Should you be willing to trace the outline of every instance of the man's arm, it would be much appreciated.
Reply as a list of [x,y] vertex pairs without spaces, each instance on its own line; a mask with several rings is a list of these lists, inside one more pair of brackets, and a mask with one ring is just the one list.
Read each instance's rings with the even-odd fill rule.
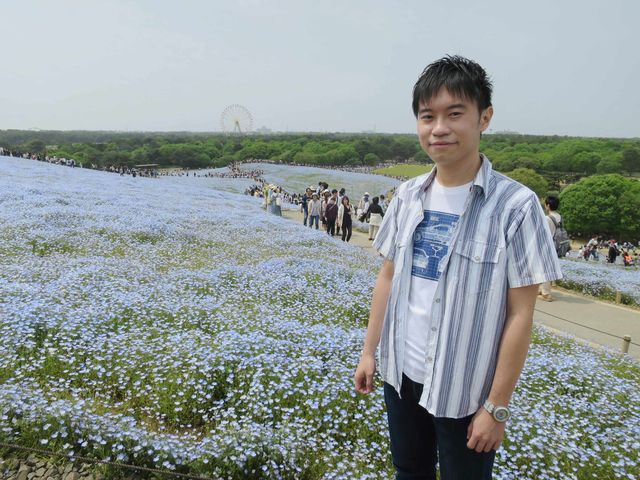
[[[489,400],[493,405],[507,406],[510,400],[524,365],[528,351],[531,338],[534,308],[539,285],[532,285],[524,287],[509,289],[507,293],[507,305],[506,320],[498,355],[498,359]],[[497,450],[502,443],[506,422],[498,422],[484,408],[480,408],[474,416],[468,429],[468,442],[467,447],[478,452],[484,451],[488,452],[492,449]]]
[[374,288],[371,309],[363,351],[359,365],[356,370],[355,375],[355,385],[356,391],[362,394],[369,394],[373,389],[373,376],[375,372],[375,352],[380,340],[389,294],[394,272],[394,262],[390,260],[386,259],[381,270]]

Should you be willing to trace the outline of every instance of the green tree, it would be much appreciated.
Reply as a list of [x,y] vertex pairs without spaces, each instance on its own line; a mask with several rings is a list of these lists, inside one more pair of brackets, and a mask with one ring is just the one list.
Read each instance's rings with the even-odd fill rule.
[[519,169],[529,169],[537,171],[541,169],[541,163],[538,159],[529,157],[519,157],[515,162],[515,166]]
[[617,155],[613,155],[604,158],[598,163],[597,168],[597,173],[601,175],[606,174],[620,174],[623,170],[622,163],[620,159]]
[[433,163],[428,155],[421,149],[420,149],[413,155],[413,160],[421,164],[426,164]]
[[28,152],[33,153],[45,153],[46,151],[46,145],[42,140],[36,139],[31,139],[25,146],[25,148]]
[[514,162],[510,159],[508,155],[501,155],[495,159],[492,163],[495,170],[502,172],[509,172],[514,170],[515,166]]
[[365,165],[376,165],[380,163],[380,158],[376,155],[372,153],[368,153],[364,156],[363,163]]
[[634,179],[625,178],[617,174],[611,174],[588,177],[565,189],[560,196],[560,212],[563,216],[566,228],[570,231],[613,235],[617,238],[624,236],[636,239],[640,233],[640,182]]
[[522,168],[518,168],[506,174],[509,177],[526,186],[536,193],[537,196],[542,199],[548,194],[548,182],[541,176],[531,169]]
[[414,155],[416,151],[418,146],[416,141],[403,136],[400,136],[395,139],[391,146],[391,152],[394,158],[402,160],[407,160]]
[[640,170],[640,151],[636,148],[625,148],[622,152],[622,159],[621,157],[622,168],[630,175],[634,172]]
[[571,164],[572,170],[574,172],[584,173],[588,175],[594,175],[597,171],[597,166],[602,159],[598,154],[586,152],[580,152],[573,156]]

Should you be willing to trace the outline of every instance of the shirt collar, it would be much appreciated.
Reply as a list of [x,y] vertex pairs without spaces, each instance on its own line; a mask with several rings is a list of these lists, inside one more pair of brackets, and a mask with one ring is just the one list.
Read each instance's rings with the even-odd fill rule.
[[[481,162],[481,167],[473,180],[472,187],[478,186],[486,196],[489,191],[489,181],[491,177],[492,167],[490,162],[484,154],[480,153]],[[426,190],[432,182],[435,177],[437,167],[434,167],[427,175],[422,182],[417,182],[412,186],[407,189],[412,192],[413,192]]]

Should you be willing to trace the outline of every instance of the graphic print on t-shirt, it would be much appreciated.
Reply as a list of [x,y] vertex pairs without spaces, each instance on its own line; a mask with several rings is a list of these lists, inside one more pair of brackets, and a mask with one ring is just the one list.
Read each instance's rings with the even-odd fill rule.
[[425,279],[437,282],[440,276],[440,262],[446,255],[448,251],[448,246],[451,242],[454,228],[458,221],[459,215],[435,211],[425,210],[423,220],[417,227],[414,234],[414,241],[412,275]]

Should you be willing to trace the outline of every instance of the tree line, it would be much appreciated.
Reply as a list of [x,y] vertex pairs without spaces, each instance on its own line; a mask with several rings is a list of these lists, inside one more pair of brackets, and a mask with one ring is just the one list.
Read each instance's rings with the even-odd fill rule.
[[[0,147],[58,156],[101,167],[157,164],[162,167],[219,168],[239,160],[265,159],[310,165],[375,165],[381,162],[402,162],[431,163],[420,146],[417,135],[365,134],[346,134],[342,133],[310,134],[256,135],[242,137],[184,132],[104,132],[82,131],[73,132],[0,130]],[[565,215],[566,227],[573,232],[609,234],[637,239],[640,235],[640,183],[635,179],[623,178],[640,172],[640,142],[636,139],[580,138],[507,134],[484,134],[479,148],[491,161],[495,169],[528,186],[542,199],[550,192],[561,193],[561,212]]]
[[[419,163],[430,163],[430,159],[421,148],[416,135],[365,134],[310,134],[256,135],[241,137],[186,132],[156,133],[132,132],[42,132],[5,130],[0,132],[0,146],[54,155],[100,166],[132,166],[136,164],[153,164],[189,168],[223,167],[237,160],[264,159],[312,165],[374,165],[380,162],[402,162],[410,160]],[[568,137],[494,134],[482,136],[480,149],[492,162],[495,169],[505,173],[524,168],[531,170],[544,177],[553,189],[559,191],[565,185],[573,183],[583,177],[598,174],[619,174],[630,175],[640,170],[640,141],[627,139],[572,138]]]

